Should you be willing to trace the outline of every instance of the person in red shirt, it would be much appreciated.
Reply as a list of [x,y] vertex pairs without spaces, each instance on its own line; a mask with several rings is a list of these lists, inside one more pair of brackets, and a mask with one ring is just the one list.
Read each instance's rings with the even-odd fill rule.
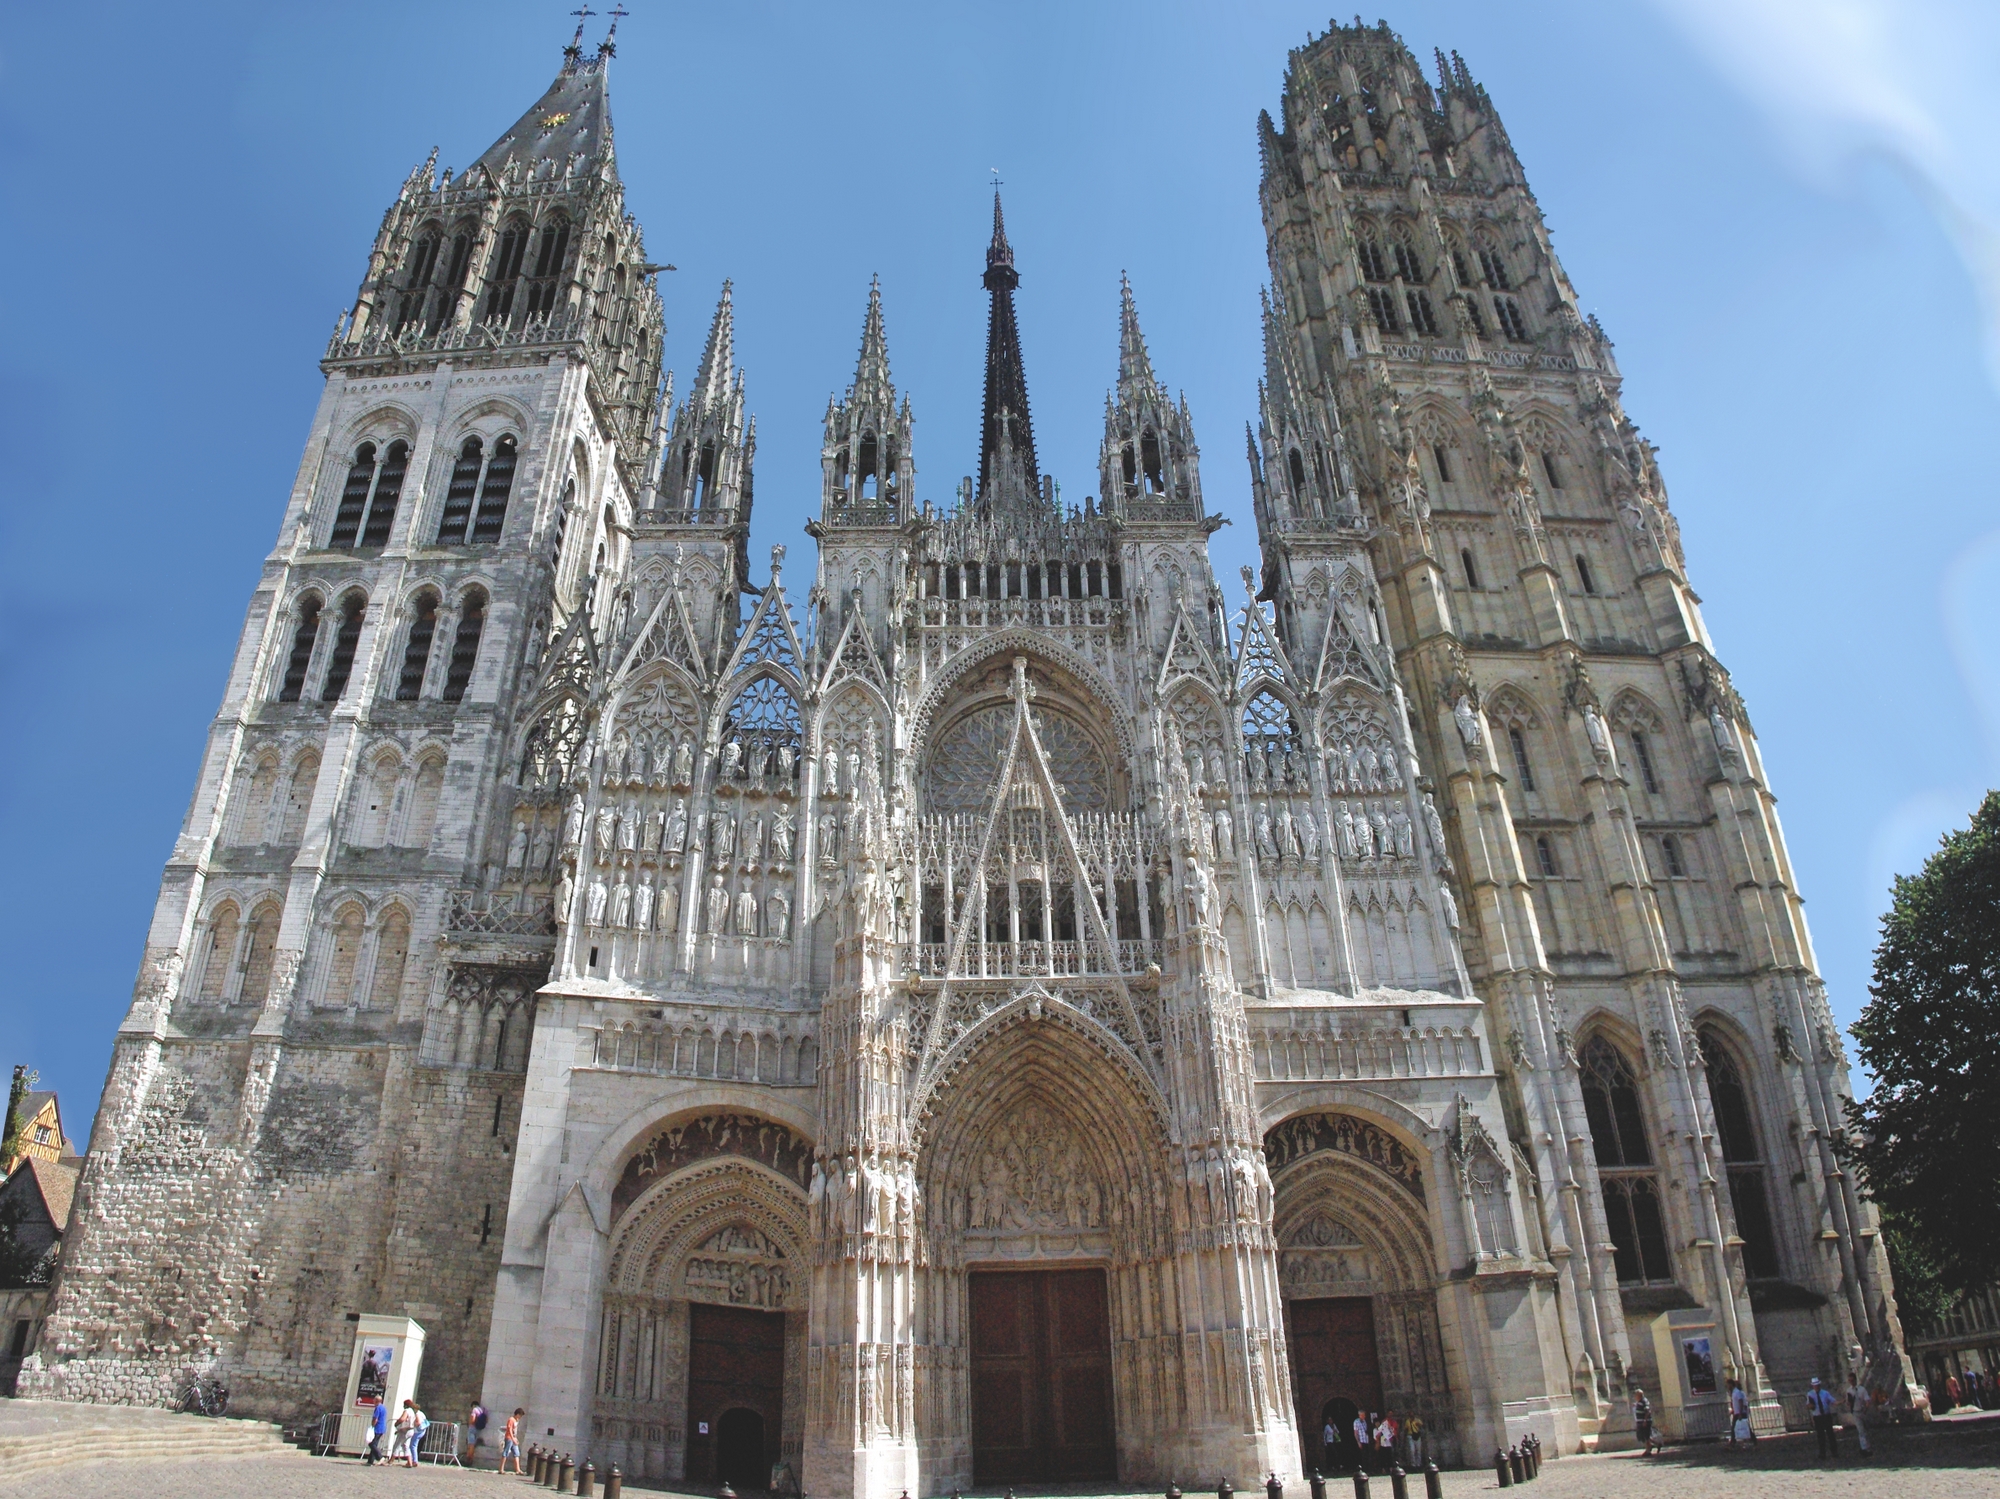
[[525,1413],[522,1408],[516,1408],[504,1425],[500,1467],[498,1471],[505,1473],[507,1460],[511,1458],[515,1464],[514,1472],[518,1475],[524,1474],[519,1439],[521,1423]]

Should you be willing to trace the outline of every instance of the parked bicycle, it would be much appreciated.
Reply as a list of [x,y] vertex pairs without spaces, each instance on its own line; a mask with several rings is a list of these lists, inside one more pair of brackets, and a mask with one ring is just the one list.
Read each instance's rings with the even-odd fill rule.
[[192,1375],[182,1392],[178,1409],[183,1412],[212,1417],[220,1417],[226,1412],[230,1392],[219,1378],[204,1379]]

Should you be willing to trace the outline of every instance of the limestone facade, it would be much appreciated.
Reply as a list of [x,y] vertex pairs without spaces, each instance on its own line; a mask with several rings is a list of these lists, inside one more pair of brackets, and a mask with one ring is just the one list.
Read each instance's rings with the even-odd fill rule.
[[[813,576],[794,605],[778,547],[760,578],[747,562],[755,448],[726,286],[687,396],[660,380],[661,316],[638,228],[621,208],[602,49],[572,48],[552,90],[466,175],[415,172],[383,222],[360,298],[326,352],[327,389],[243,638],[113,1061],[53,1309],[22,1392],[152,1401],[189,1367],[220,1366],[247,1409],[305,1413],[338,1398],[351,1312],[405,1313],[426,1325],[426,1404],[528,1409],[530,1434],[645,1477],[707,1478],[727,1456],[706,1411],[750,1412],[811,1493],[894,1498],[980,1480],[984,1275],[1075,1268],[1099,1278],[1109,1451],[1124,1484],[1291,1475],[1320,1460],[1321,1377],[1365,1363],[1375,1407],[1421,1417],[1446,1462],[1538,1433],[1554,1451],[1614,1438],[1658,1308],[1713,1306],[1731,1367],[1759,1394],[1864,1353],[1901,1378],[1893,1300],[1872,1219],[1829,1152],[1846,1077],[1748,719],[1700,624],[1656,465],[1619,408],[1608,340],[1581,319],[1490,101],[1455,63],[1434,90],[1387,31],[1351,28],[1292,55],[1284,129],[1264,121],[1270,361],[1250,457],[1263,569],[1233,614],[1215,580],[1193,423],[1155,374],[1127,287],[1096,495],[1072,508],[1036,464],[1008,243],[996,198],[981,472],[945,504],[917,494],[913,422],[891,379],[880,291],[870,292],[854,382],[827,412]],[[1336,1305],[1365,1345],[1330,1363],[1317,1330]],[[714,1349],[733,1336],[747,1374],[720,1393]]]

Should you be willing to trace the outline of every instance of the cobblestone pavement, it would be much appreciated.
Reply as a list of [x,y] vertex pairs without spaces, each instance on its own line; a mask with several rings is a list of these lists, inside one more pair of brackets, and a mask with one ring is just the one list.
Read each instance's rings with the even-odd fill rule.
[[[1644,1458],[1632,1453],[1552,1460],[1520,1499],[1874,1499],[1931,1499],[2000,1499],[2000,1421],[1987,1420],[1877,1433],[1877,1456],[1865,1463],[1857,1458],[1851,1433],[1843,1432],[1841,1459],[1832,1464],[1816,1460],[1810,1434],[1767,1439],[1748,1452],[1707,1445]],[[81,1465],[9,1483],[0,1474],[0,1499],[330,1499],[437,1496],[441,1499],[493,1499],[530,1490],[522,1478],[447,1468],[365,1469],[357,1461],[286,1455],[266,1457]],[[1491,1471],[1444,1474],[1446,1499],[1462,1499],[1496,1490]],[[1348,1499],[1352,1488],[1346,1479],[1328,1483],[1328,1499]],[[1389,1499],[1389,1483],[1379,1478],[1372,1486],[1373,1499]],[[1085,1499],[1089,1489],[1056,1490],[1068,1499]],[[626,1492],[651,1497],[662,1491],[629,1486]],[[1423,1495],[1421,1477],[1411,1484],[1414,1497]]]

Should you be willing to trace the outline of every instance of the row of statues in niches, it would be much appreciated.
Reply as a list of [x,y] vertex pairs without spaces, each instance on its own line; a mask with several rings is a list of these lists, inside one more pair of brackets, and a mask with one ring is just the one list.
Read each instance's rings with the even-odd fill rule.
[[[1394,748],[1358,740],[1333,744],[1327,751],[1328,788],[1338,794],[1394,793],[1403,790],[1402,770]],[[1253,795],[1306,794],[1311,789],[1307,757],[1296,747],[1282,747],[1271,739],[1249,739],[1246,743],[1243,759],[1248,787]],[[1189,786],[1195,795],[1226,796],[1229,790],[1220,748],[1212,746],[1205,756],[1198,747],[1185,755]]]
[[[581,793],[572,796],[562,828],[562,852],[573,858],[580,845],[588,822],[594,862],[602,866],[611,862],[656,864],[664,862],[675,868],[691,847],[706,848],[712,865],[736,863],[748,868],[766,865],[785,868],[795,859],[798,816],[787,804],[767,809],[751,805],[719,807],[706,814],[690,813],[686,797],[626,796],[623,801],[607,799],[588,813]],[[514,848],[523,842],[526,827],[519,819],[509,853],[509,869],[515,868]]]
[[[1318,864],[1324,846],[1346,860],[1411,859],[1417,854],[1417,827],[1403,799],[1335,799],[1329,805],[1325,831],[1308,797],[1261,799],[1250,806],[1251,853],[1262,863]],[[1205,849],[1210,859],[1225,863],[1236,860],[1237,831],[1233,811],[1222,806],[1203,819]],[[1434,851],[1441,860],[1445,846],[1442,820],[1429,793],[1424,794],[1421,809]]]
[[[584,889],[581,916],[586,929],[677,937],[682,927],[684,873],[677,870],[660,870],[656,884],[654,868],[621,863],[616,870],[596,869]],[[712,872],[697,904],[695,933],[699,937],[790,940],[794,900],[788,876],[741,874],[735,877]],[[566,871],[559,898],[566,907],[570,890]]]

